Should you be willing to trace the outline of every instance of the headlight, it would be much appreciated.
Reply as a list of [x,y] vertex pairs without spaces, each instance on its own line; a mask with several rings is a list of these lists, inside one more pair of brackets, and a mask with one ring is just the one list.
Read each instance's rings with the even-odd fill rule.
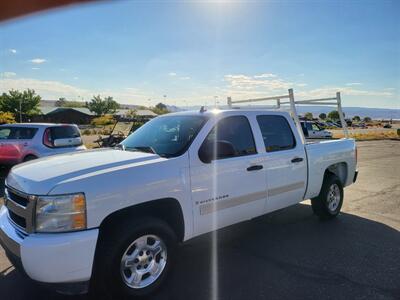
[[36,207],[36,232],[56,232],[73,231],[85,229],[87,224],[86,219],[86,201],[83,193],[77,193],[79,194],[74,194],[51,196],[38,196]]

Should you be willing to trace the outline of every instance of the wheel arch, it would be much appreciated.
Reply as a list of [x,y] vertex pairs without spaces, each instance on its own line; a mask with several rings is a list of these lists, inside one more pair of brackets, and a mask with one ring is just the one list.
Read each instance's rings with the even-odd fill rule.
[[100,235],[110,228],[132,217],[153,217],[161,219],[171,226],[176,235],[179,242],[183,241],[185,233],[185,226],[183,212],[182,208],[178,200],[174,198],[162,198],[149,201],[120,209],[108,215],[101,223],[99,227]]
[[27,153],[27,155],[26,153],[22,159],[22,161],[24,161],[29,157],[34,157],[32,158],[36,159],[40,157],[34,153]]
[[324,174],[324,180],[328,175],[332,174],[338,177],[343,186],[345,186],[347,181],[348,175],[348,166],[346,162],[338,162],[327,167]]

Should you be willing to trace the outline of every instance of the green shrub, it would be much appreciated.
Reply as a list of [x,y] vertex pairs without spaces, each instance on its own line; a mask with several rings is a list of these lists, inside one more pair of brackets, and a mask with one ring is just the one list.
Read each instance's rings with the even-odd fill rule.
[[94,118],[91,122],[92,125],[99,126],[103,126],[107,125],[114,124],[115,121],[114,120],[112,115],[104,115],[106,116],[102,116]]
[[13,114],[9,112],[1,112],[0,110],[0,124],[6,124],[15,123],[15,119]]
[[397,130],[397,134],[400,138],[400,128],[398,128]]
[[82,131],[82,135],[91,135],[91,130],[90,129],[86,129]]

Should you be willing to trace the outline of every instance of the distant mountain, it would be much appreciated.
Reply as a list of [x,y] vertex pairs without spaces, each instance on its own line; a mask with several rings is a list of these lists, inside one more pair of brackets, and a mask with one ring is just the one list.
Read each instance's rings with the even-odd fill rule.
[[[357,115],[362,118],[367,116],[373,119],[393,119],[400,120],[400,109],[390,109],[376,108],[354,107],[342,107],[346,117],[353,117]],[[326,114],[335,109],[333,106],[301,106],[297,107],[299,115],[301,115],[307,112],[311,112],[315,116],[317,116],[321,113],[326,113]],[[167,105],[168,110],[172,112],[182,111],[187,110],[199,110],[201,106],[181,107],[173,105]],[[41,106],[50,107],[55,106],[56,100],[41,100]],[[122,109],[136,109],[140,107],[140,105],[126,104],[120,104]],[[221,106],[222,109],[227,107]],[[258,106],[250,106],[255,108]]]
[[[343,111],[346,117],[353,117],[357,115],[362,118],[367,116],[373,119],[400,119],[400,109],[390,109],[376,108],[354,107],[343,107]],[[328,113],[334,109],[333,107],[319,106],[310,106],[306,107],[302,106],[298,108],[298,113],[303,114],[310,111],[314,116],[318,116],[321,113]]]
[[[57,100],[42,100],[41,99],[40,106],[45,107],[55,107],[56,105]],[[142,106],[139,105],[125,104],[120,104],[120,108],[123,109],[136,109]],[[85,103],[83,102],[82,102],[83,104]]]
[[[373,119],[393,119],[400,120],[400,109],[389,109],[377,108],[355,107],[343,107],[343,109],[345,116],[350,118],[356,116],[360,116],[361,118],[369,116]],[[300,115],[302,115],[307,112],[311,112],[316,118],[320,113],[324,113],[328,114],[331,111],[336,109],[332,106],[298,106],[297,110]],[[199,110],[201,106],[186,107],[188,108],[179,107],[179,110]],[[249,106],[253,108],[257,108],[257,106]],[[221,106],[221,108],[226,108],[225,106]]]

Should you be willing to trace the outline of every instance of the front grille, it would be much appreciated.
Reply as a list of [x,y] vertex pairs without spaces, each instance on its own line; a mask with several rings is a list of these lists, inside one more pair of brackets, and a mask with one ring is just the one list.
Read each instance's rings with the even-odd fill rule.
[[29,200],[27,198],[20,195],[16,193],[9,189],[7,189],[8,193],[8,197],[13,201],[24,207],[27,207]]
[[17,225],[20,227],[23,227],[21,228],[26,229],[26,220],[25,218],[20,216],[16,214],[10,210],[8,212],[11,220]]
[[33,232],[34,225],[33,222],[33,215],[35,208],[35,200],[30,198],[27,194],[21,192],[9,187],[6,187],[4,196],[5,200],[5,204],[8,209],[8,215],[12,223],[23,233],[29,233]]

